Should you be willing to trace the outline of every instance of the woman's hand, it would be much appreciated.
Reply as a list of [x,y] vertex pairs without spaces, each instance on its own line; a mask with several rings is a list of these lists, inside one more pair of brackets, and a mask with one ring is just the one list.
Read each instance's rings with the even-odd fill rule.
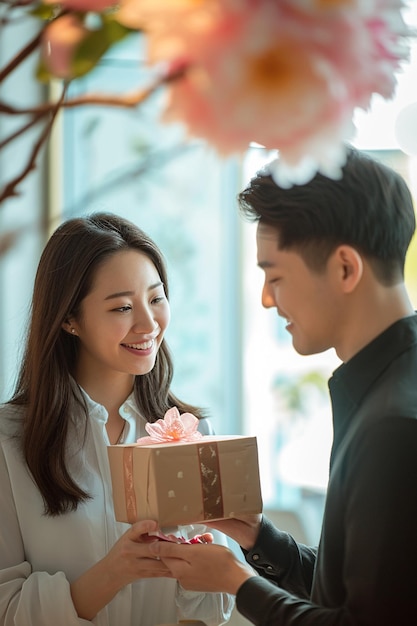
[[149,553],[149,543],[159,541],[148,534],[159,529],[156,521],[148,520],[136,523],[120,537],[105,557],[82,575],[71,584],[71,593],[74,605],[79,617],[91,621],[100,610],[109,603],[121,588],[139,578],[174,577],[166,565]]
[[102,561],[102,565],[107,569],[109,576],[114,583],[119,585],[119,589],[139,578],[149,578],[165,576],[170,576],[170,573],[164,565],[149,557],[149,551],[145,548],[145,544],[158,541],[157,537],[147,534],[159,529],[156,522],[150,520],[135,523],[114,545]]

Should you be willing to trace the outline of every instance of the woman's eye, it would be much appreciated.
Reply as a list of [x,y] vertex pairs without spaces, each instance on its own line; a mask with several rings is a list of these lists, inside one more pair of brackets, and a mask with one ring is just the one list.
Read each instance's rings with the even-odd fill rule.
[[114,309],[114,311],[121,312],[126,312],[131,310],[132,309],[131,305],[124,305],[124,306]]
[[153,304],[157,304],[165,300],[165,296],[156,296],[156,297],[152,299],[151,303]]

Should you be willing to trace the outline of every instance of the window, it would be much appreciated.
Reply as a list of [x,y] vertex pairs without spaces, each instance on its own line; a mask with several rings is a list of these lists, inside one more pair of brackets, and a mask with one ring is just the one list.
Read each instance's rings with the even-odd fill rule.
[[[174,390],[180,398],[208,409],[217,433],[240,432],[240,354],[239,267],[240,226],[235,199],[241,183],[240,165],[234,160],[221,161],[211,148],[199,141],[185,142],[180,127],[160,123],[161,100],[165,93],[157,93],[135,111],[101,107],[85,107],[65,112],[62,129],[64,151],[62,218],[102,210],[117,213],[131,220],[146,231],[159,245],[167,260],[172,316],[166,339],[173,353],[175,367]],[[72,86],[70,96],[93,91],[120,93],[137,88],[138,79],[145,83],[149,75],[149,69],[138,67],[139,36],[134,36],[106,58],[94,72]]]

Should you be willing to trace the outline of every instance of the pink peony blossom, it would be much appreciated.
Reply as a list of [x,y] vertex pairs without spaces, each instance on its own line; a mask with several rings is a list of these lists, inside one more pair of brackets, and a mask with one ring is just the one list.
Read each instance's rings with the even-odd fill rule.
[[186,21],[188,30],[198,31],[206,25],[218,12],[222,0],[120,0],[118,15],[119,21],[130,28],[144,28],[154,34],[159,31],[164,31],[166,37],[170,32],[174,34],[177,27]]
[[[169,72],[180,64],[188,68],[183,78],[170,83],[169,100],[164,119],[183,121],[190,136],[204,138],[222,154],[243,153],[252,141],[279,152],[280,158],[274,169],[274,174],[290,182],[292,177],[306,180],[318,170],[337,178],[344,159],[344,141],[353,133],[352,118],[356,107],[367,108],[374,92],[388,98],[393,95],[396,85],[395,73],[409,52],[405,42],[406,28],[400,13],[401,0],[222,0],[136,0],[138,13],[148,33],[148,53],[150,62],[170,61]],[[125,0],[126,9],[135,0]]]
[[197,430],[199,421],[192,413],[186,413],[180,414],[177,407],[171,407],[165,414],[163,419],[159,419],[153,423],[146,423],[145,428],[150,436],[139,438],[136,442],[140,444],[157,443],[166,443],[192,441],[199,439],[203,436]]
[[51,22],[45,29],[43,33],[41,52],[43,60],[50,73],[59,78],[67,79],[72,77],[72,73],[71,64],[74,52],[77,47],[86,35],[88,31],[78,16],[74,14],[66,14]]

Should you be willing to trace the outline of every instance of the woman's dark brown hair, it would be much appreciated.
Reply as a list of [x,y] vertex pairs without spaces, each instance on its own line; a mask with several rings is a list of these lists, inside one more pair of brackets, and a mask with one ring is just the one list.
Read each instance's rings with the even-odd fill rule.
[[[44,500],[46,515],[57,515],[76,509],[79,503],[91,496],[78,486],[68,471],[66,457],[70,419],[82,409],[85,416],[84,433],[87,422],[87,409],[82,395],[72,377],[78,354],[78,339],[63,330],[62,325],[69,317],[76,316],[82,301],[89,292],[97,269],[102,262],[122,250],[133,249],[145,254],[155,265],[168,297],[167,274],[163,257],[155,243],[136,225],[116,215],[105,213],[97,213],[86,217],[70,219],[58,227],[47,243],[40,260],[35,280],[26,348],[15,391],[9,403],[25,407],[22,428],[22,448],[25,459]],[[139,411],[149,422],[162,418],[168,407],[177,406],[182,413],[188,411],[199,417],[203,417],[202,410],[179,401],[170,390],[173,373],[173,366],[168,347],[163,339],[153,369],[146,375],[136,376],[134,389]]]

